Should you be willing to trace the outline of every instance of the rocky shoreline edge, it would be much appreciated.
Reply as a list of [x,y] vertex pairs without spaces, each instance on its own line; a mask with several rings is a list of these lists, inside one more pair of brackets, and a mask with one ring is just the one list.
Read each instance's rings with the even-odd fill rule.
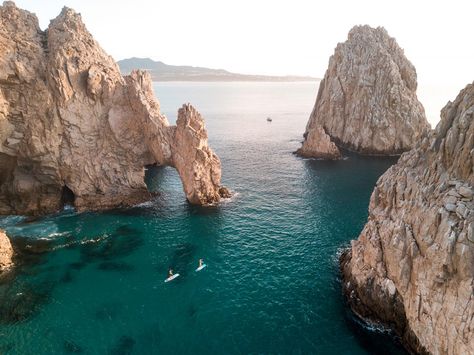
[[361,287],[351,273],[349,266],[352,257],[351,248],[345,248],[339,257],[339,266],[341,274],[341,284],[343,297],[346,304],[350,309],[363,323],[380,325],[393,331],[397,338],[403,346],[409,353],[414,354],[426,355],[430,353],[421,345],[416,336],[410,328],[407,320],[400,294],[396,290],[395,285],[388,283],[381,285],[374,282]]

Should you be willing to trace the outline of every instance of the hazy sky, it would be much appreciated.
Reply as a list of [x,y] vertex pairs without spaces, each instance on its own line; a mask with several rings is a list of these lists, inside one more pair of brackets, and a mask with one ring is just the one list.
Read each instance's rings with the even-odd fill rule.
[[42,28],[47,27],[50,19],[56,17],[65,4],[80,12],[88,28],[106,51],[117,60],[132,56],[149,57],[171,64],[185,64],[225,69],[239,73],[280,75],[289,74],[323,76],[329,59],[337,43],[345,40],[351,27],[357,24],[368,24],[372,26],[384,26],[398,42],[417,69],[419,85],[419,93],[422,100],[434,100],[437,104],[425,104],[429,115],[434,113],[450,99],[454,99],[459,90],[474,80],[474,0],[456,1],[412,1],[327,0],[323,1],[297,0],[214,0],[135,0],[131,1],[107,0],[16,0],[17,5],[37,14]]

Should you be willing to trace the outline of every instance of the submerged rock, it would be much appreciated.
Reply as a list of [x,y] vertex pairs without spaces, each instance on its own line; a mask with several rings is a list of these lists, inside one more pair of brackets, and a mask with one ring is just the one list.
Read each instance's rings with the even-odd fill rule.
[[0,154],[0,214],[41,214],[56,211],[66,204],[72,204],[79,210],[102,209],[136,204],[150,198],[144,180],[144,167],[149,164],[171,165],[179,171],[188,200],[195,204],[207,204],[219,201],[221,170],[219,158],[209,148],[203,119],[192,106],[186,105],[180,110],[177,126],[170,126],[165,116],[160,113],[159,104],[155,98],[149,73],[136,71],[123,78],[113,59],[105,53],[85,27],[79,14],[65,7],[59,16],[52,21],[46,31],[41,31],[36,16],[15,6],[13,2],[6,2],[0,8]]
[[65,340],[63,344],[64,351],[67,353],[81,354],[85,352],[83,348],[72,340]]
[[4,231],[0,230],[0,272],[4,271],[8,269],[13,266],[12,257],[13,259],[13,249],[10,240]]
[[301,148],[296,152],[300,155],[332,159],[338,159],[341,155],[338,147],[368,155],[396,155],[413,148],[416,143],[430,128],[426,120],[424,110],[416,95],[417,82],[416,71],[394,39],[381,27],[374,29],[368,26],[356,26],[350,31],[346,42],[338,44],[333,55],[329,61],[329,65],[324,78],[320,84],[316,102],[306,128],[305,139]]
[[382,321],[392,326],[403,338],[405,345],[414,352],[440,354],[474,354],[474,204],[472,190],[474,186],[474,84],[469,84],[458,96],[454,102],[449,102],[442,111],[440,123],[430,137],[421,141],[415,149],[402,155],[398,163],[390,168],[379,180],[371,196],[368,220],[358,240],[352,242],[351,249],[341,257],[341,267],[343,275],[343,288],[349,303],[356,313],[365,318]]
[[110,353],[116,355],[125,355],[132,354],[134,348],[136,344],[136,340],[132,337],[127,335],[122,335],[118,340],[115,346],[111,349]]

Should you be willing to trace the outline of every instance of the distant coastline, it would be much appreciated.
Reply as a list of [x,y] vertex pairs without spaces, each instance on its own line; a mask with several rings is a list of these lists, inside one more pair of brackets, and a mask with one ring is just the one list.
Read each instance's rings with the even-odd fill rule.
[[149,58],[134,58],[136,57],[121,60],[117,62],[123,75],[128,75],[133,69],[140,69],[149,71],[153,81],[186,81],[205,82],[216,81],[225,82],[240,81],[263,82],[286,82],[319,81],[322,79],[308,76],[293,76],[295,75],[281,76],[251,75],[234,73],[221,69],[214,69],[201,67],[168,65],[160,61],[155,61]]

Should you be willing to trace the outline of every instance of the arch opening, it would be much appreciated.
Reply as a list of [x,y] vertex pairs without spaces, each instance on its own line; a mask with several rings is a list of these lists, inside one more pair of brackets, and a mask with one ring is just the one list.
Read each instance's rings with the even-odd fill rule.
[[159,195],[166,200],[178,204],[186,199],[180,177],[176,169],[170,166],[167,166],[156,164],[145,166],[145,183],[149,192],[155,195]]

